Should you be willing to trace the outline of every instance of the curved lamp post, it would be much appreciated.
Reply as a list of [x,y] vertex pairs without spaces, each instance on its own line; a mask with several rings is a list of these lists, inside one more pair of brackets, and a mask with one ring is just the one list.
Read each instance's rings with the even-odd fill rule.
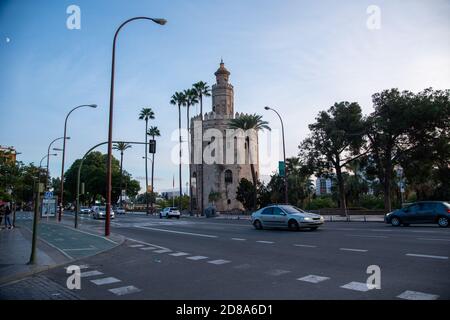
[[77,109],[84,107],[96,108],[98,106],[95,104],[87,104],[83,105],[80,105],[76,107],[69,111],[70,112],[66,115],[64,127],[63,146],[62,160],[61,177],[60,195],[59,204],[59,208],[58,221],[61,221],[62,210],[63,206],[64,180],[64,172],[65,152],[65,147],[67,138],[66,134],[67,124],[68,117],[69,117],[71,113]]
[[288,186],[287,171],[286,160],[285,141],[284,126],[283,121],[279,113],[274,109],[267,106],[265,106],[264,109],[267,110],[271,110],[275,112],[279,118],[281,123],[282,131],[283,151],[283,155],[285,171],[284,173],[285,187],[284,193],[285,199],[285,203],[288,204]]
[[[79,205],[80,187],[80,183],[81,169],[84,161],[88,154],[99,146],[104,145],[108,143],[108,141],[106,141],[98,144],[89,149],[84,155],[80,162],[79,166],[78,167],[77,177],[76,198],[76,203],[75,220],[74,227],[77,228],[78,224],[78,215],[80,206]],[[132,144],[147,144],[144,142],[140,142],[120,141],[113,141],[113,143],[118,143],[120,142]],[[106,224],[106,219],[105,222]]]
[[[48,186],[47,184],[49,176],[49,163],[50,149],[53,143],[59,140],[64,139],[64,137],[60,137],[55,139],[49,144],[48,148],[47,157],[46,172],[45,189],[46,191]],[[68,139],[70,139],[70,137],[65,138]]]
[[112,58],[111,76],[110,95],[109,121],[108,138],[108,148],[107,171],[107,181],[106,208],[105,231],[105,236],[109,236],[110,232],[110,220],[111,202],[112,180],[112,140],[113,118],[113,111],[114,89],[115,63],[115,56],[116,42],[118,34],[122,27],[128,23],[135,20],[149,20],[157,24],[162,25],[166,24],[167,21],[165,19],[161,19],[145,17],[135,17],[125,21],[120,25],[116,31],[113,39]]

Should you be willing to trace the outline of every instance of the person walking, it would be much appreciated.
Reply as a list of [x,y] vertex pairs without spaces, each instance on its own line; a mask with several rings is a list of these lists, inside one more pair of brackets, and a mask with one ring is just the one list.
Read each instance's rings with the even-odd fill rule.
[[7,204],[4,211],[5,215],[5,228],[12,229],[13,227],[10,219],[11,209],[9,205],[10,204]]

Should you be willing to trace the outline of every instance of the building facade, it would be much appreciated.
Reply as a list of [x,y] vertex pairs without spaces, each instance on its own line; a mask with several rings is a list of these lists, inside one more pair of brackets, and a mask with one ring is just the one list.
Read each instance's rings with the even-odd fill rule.
[[[203,197],[204,209],[213,204],[219,212],[242,210],[243,206],[236,198],[236,193],[239,183],[242,178],[252,181],[250,161],[254,163],[257,178],[259,173],[258,142],[257,137],[250,142],[251,153],[247,152],[247,146],[245,137],[235,135],[229,127],[229,120],[244,115],[234,111],[234,87],[229,81],[230,72],[225,67],[222,60],[219,67],[215,73],[216,83],[211,87],[212,105],[212,110],[204,113],[202,130],[200,114],[191,119],[191,168],[192,195],[194,209],[201,209],[201,196],[202,192],[201,177],[202,173],[201,166],[201,151],[204,155],[203,176]],[[201,139],[203,132],[203,142]]]

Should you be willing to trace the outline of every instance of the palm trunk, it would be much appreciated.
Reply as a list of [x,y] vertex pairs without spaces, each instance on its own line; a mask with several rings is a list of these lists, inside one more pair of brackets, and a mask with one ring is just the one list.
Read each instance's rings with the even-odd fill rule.
[[121,155],[120,168],[120,184],[119,182],[120,186],[120,206],[122,206],[122,186],[123,170],[123,151],[121,151]]
[[182,105],[178,104],[179,124],[179,207],[180,213],[182,210],[182,175],[181,177],[182,171],[182,147],[181,142],[182,144],[181,129],[181,106]]
[[[154,164],[154,158],[155,154],[153,152],[152,156],[152,160],[151,177],[152,192],[151,197],[151,211],[153,215],[154,209],[153,203],[154,197]],[[155,140],[155,136],[152,136],[152,139]]]
[[191,215],[192,211],[192,194],[191,175],[191,154],[189,138],[190,138],[190,130],[189,107],[191,106],[187,105],[187,135],[188,151],[188,155],[189,159],[188,163],[189,169],[189,212]]
[[251,155],[250,148],[250,141],[247,137],[247,146],[248,158],[250,165],[252,178],[254,191],[253,198],[253,210],[256,210],[257,200],[257,179],[255,170]]
[[148,119],[146,119],[145,141],[145,158],[144,156],[145,163],[145,173],[146,179],[145,192],[146,210],[146,214],[150,213],[149,212],[148,193],[148,163],[147,159],[148,147],[147,141],[148,142],[147,132],[148,128]]
[[[200,95],[200,105],[201,125],[201,142],[200,140],[201,146],[201,152],[200,177],[200,195],[201,199],[200,204],[200,214],[203,215],[204,207],[204,201],[203,174],[203,160],[204,162],[203,153],[203,121],[202,102],[202,95]],[[197,195],[199,194],[198,192]]]

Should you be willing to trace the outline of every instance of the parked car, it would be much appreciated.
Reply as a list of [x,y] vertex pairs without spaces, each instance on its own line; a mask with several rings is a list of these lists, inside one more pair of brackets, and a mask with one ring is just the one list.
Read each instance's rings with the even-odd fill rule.
[[441,227],[449,227],[450,211],[450,205],[448,202],[440,201],[422,201],[420,202],[413,203],[403,208],[395,210],[386,214],[384,220],[385,222],[394,226],[398,226],[402,225],[407,226],[411,224],[437,224]]
[[260,209],[253,213],[251,217],[251,221],[254,227],[258,230],[266,228],[287,228],[291,230],[297,230],[305,228],[315,230],[324,223],[324,218],[317,214],[306,212],[294,206],[288,205],[271,205]]
[[[93,219],[105,219],[106,217],[106,206],[97,206],[92,208],[94,208],[94,210],[92,215]],[[115,214],[113,210],[111,208],[110,214],[110,218],[113,219],[115,218]]]
[[81,207],[80,208],[80,214],[89,214],[91,213],[91,209],[89,207],[83,206]]
[[126,212],[124,208],[122,207],[115,207],[114,210],[115,213],[119,215],[121,214],[125,214]]
[[174,217],[175,217],[178,219],[180,218],[181,214],[177,207],[166,207],[160,212],[159,217],[161,218],[165,217],[169,219],[169,218]]

